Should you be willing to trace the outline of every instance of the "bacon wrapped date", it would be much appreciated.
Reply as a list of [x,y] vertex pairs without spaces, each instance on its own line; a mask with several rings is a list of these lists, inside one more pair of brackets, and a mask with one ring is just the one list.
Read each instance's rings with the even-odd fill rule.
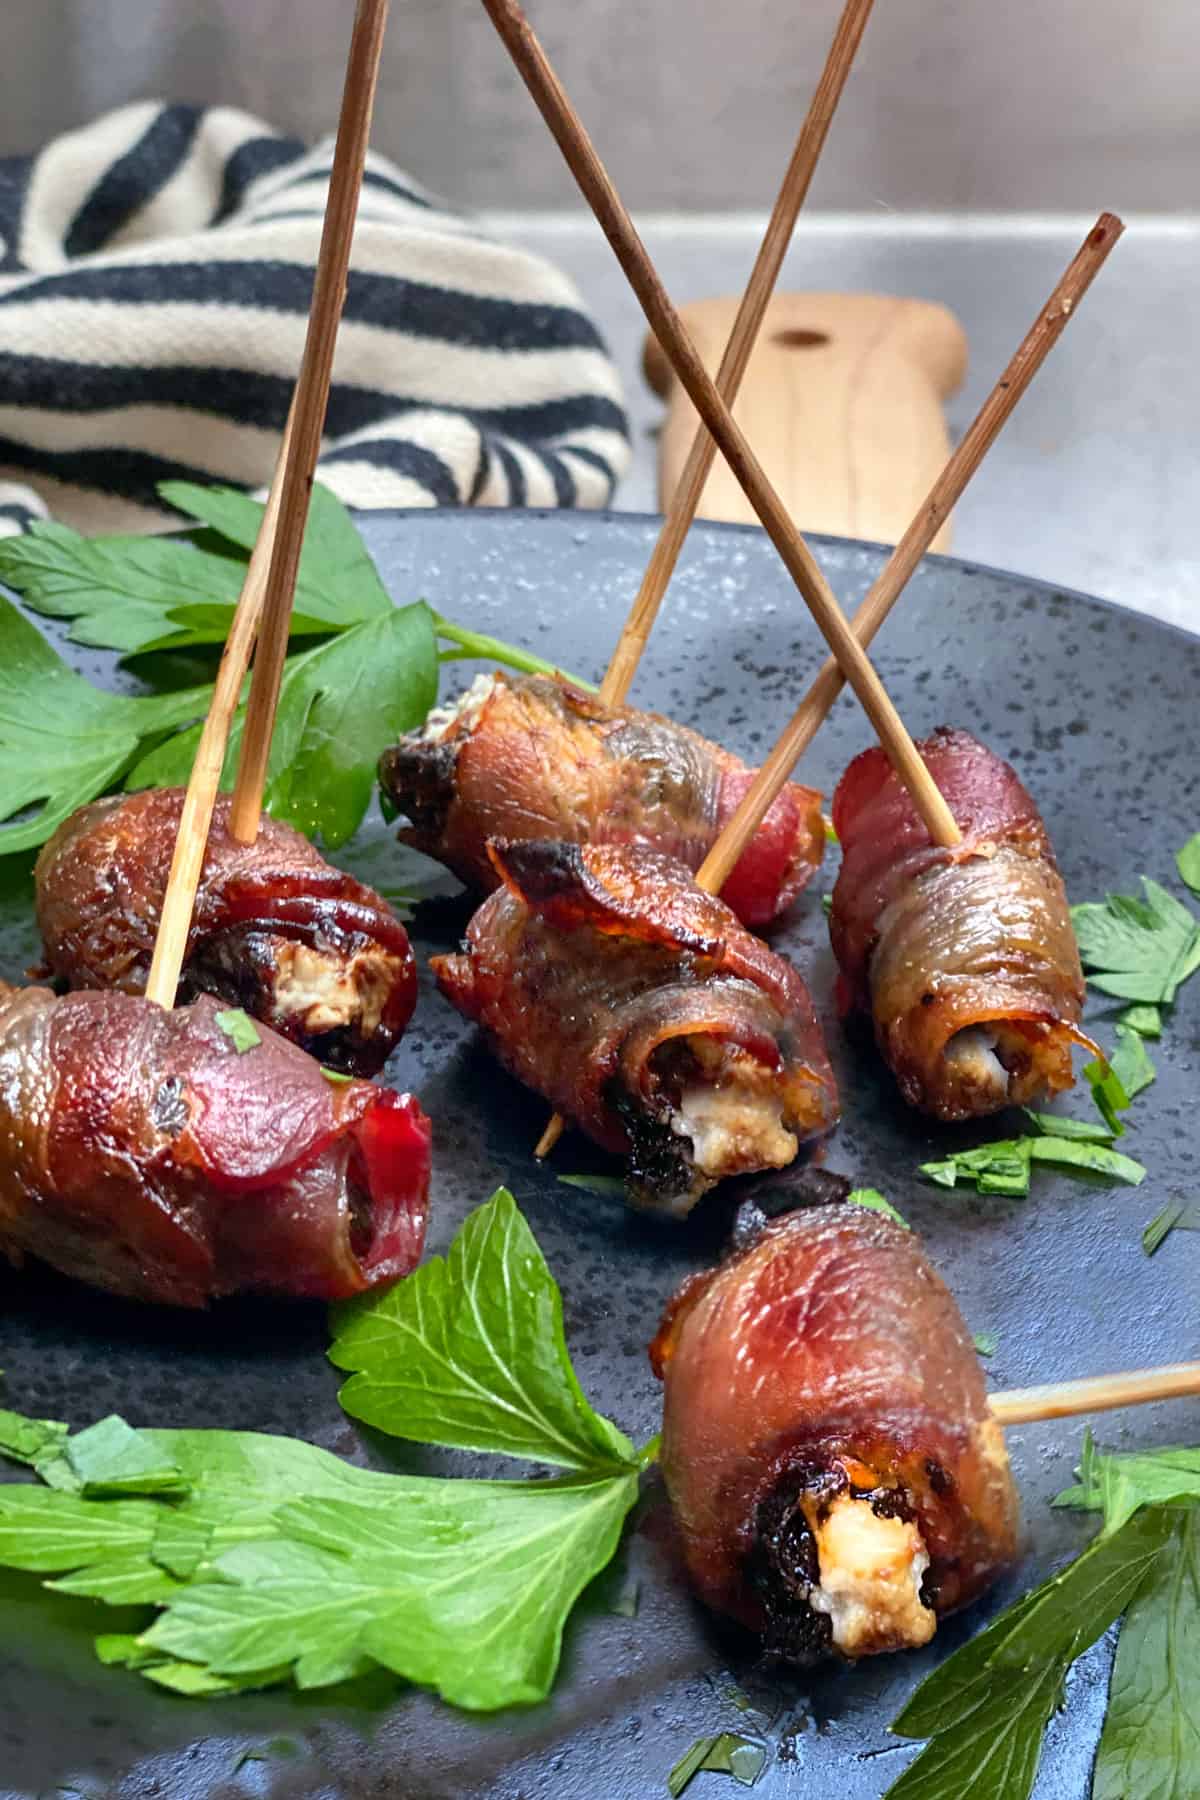
[[851,762],[836,791],[833,817],[844,855],[829,918],[833,947],[841,969],[843,1003],[871,1012],[880,1048],[909,1103],[944,1120],[959,1120],[1034,1100],[1072,1086],[1072,1042],[1096,1050],[1079,1028],[1085,989],[1066,896],[1042,818],[1014,770],[965,731],[942,728],[918,746],[964,837],[953,850],[936,847],[882,750],[873,747]]
[[430,1124],[415,1100],[360,1080],[330,1082],[310,1056],[264,1028],[255,1046],[241,1052],[218,1023],[219,1005],[209,996],[174,1012],[116,991],[54,995],[48,989],[0,987],[0,1249],[15,1263],[32,1254],[72,1277],[130,1298],[194,1307],[234,1291],[265,1291],[292,1297],[340,1298],[409,1273],[418,1261],[424,1240],[430,1167]]
[[802,1663],[832,1651],[851,1658],[928,1642],[940,1617],[979,1596],[1014,1559],[1019,1510],[1001,1432],[989,1413],[979,1361],[953,1297],[930,1266],[915,1235],[874,1210],[843,1204],[803,1210],[772,1222],[716,1269],[685,1280],[667,1309],[650,1357],[665,1386],[661,1464],[692,1580],[706,1603],[763,1635],[769,1652]]
[[463,953],[433,959],[440,989],[460,1011],[485,1028],[503,1064],[605,1148],[628,1155],[630,1195],[640,1203],[682,1215],[720,1178],[791,1163],[801,1143],[832,1128],[838,1113],[836,1088],[807,990],[794,967],[745,930],[721,900],[698,889],[681,865],[646,847],[526,842],[491,847],[497,874],[505,885],[482,905],[470,925]]
[[[415,965],[406,932],[380,895],[324,860],[306,838],[286,824],[264,817],[254,845],[239,844],[228,832],[229,797],[221,796],[212,823],[181,982],[181,999],[208,992],[244,1009],[333,1066],[363,1075],[378,1071],[411,1019],[417,992]],[[137,995],[145,988],[183,800],[182,789],[156,789],[92,802],[67,819],[38,855],[35,908],[44,944],[44,963],[37,973],[72,988],[114,988]]]
[[[746,793],[755,773],[729,751],[665,717],[627,707],[610,709],[561,678],[495,675],[479,681],[448,714],[438,714],[422,734],[407,737],[381,758],[379,773],[384,795],[409,822],[400,839],[448,866],[469,887],[491,892],[498,880],[487,854],[488,839],[642,844],[661,850],[695,871]],[[783,912],[819,866],[825,841],[818,792],[790,783],[780,793],[726,883],[721,896],[746,925],[764,927]]]

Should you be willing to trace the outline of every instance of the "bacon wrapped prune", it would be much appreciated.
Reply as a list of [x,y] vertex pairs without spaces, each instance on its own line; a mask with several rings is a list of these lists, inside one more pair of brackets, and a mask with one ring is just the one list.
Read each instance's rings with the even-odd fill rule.
[[959,1120],[1032,1101],[1072,1086],[1072,1043],[1096,1050],[1079,1028],[1085,989],[1065,891],[1041,815],[1013,769],[965,731],[942,728],[917,746],[964,836],[954,849],[937,848],[881,748],[871,748],[849,765],[835,794],[833,816],[843,855],[830,918],[832,942],[841,970],[843,1003],[871,1013],[879,1046],[909,1103],[944,1120]]
[[807,990],[793,966],[745,930],[722,901],[698,888],[681,865],[647,847],[525,842],[492,847],[495,869],[505,885],[482,905],[470,924],[464,952],[433,959],[440,988],[458,1009],[484,1027],[504,1065],[604,1147],[628,1156],[630,1195],[640,1203],[681,1214],[724,1176],[786,1166],[802,1144],[833,1127],[838,1111],[836,1088]]
[[[298,831],[265,815],[253,845],[240,844],[228,831],[229,799],[221,796],[212,822],[181,981],[181,999],[209,992],[249,1012],[335,1068],[368,1075],[380,1069],[411,1018],[417,994],[415,966],[406,931],[380,895],[326,861]],[[131,994],[144,992],[183,801],[182,789],[155,789],[94,802],[70,816],[42,849],[36,869],[36,910],[44,945],[44,963],[37,973],[72,988],[116,988]]]
[[915,1235],[878,1212],[845,1203],[803,1210],[773,1221],[716,1269],[687,1279],[668,1307],[650,1357],[665,1386],[661,1464],[691,1578],[706,1603],[763,1635],[768,1652],[801,1663],[833,1651],[849,1658],[922,1644],[934,1634],[938,1618],[979,1596],[1015,1558],[1018,1506],[1000,1428],[989,1412],[979,1361],[954,1299],[928,1262]]
[[[713,742],[661,715],[625,707],[610,709],[561,678],[495,675],[476,683],[455,708],[434,717],[423,733],[403,738],[380,762],[381,789],[391,806],[410,821],[399,838],[449,867],[468,887],[491,892],[498,880],[487,853],[488,840],[534,839],[647,845],[696,870],[746,793],[756,772]],[[790,783],[781,791],[723,887],[722,897],[744,923],[757,929],[778,918],[810,878],[821,861],[825,839],[818,792]]]
[[245,1019],[236,1032],[211,996],[173,1012],[117,991],[54,995],[47,989],[0,986],[0,1250],[15,1262],[34,1255],[69,1276],[129,1298],[196,1307],[219,1295],[248,1291],[334,1300],[407,1274],[418,1262],[424,1240],[430,1167],[430,1127],[416,1100],[364,1081],[327,1078],[310,1056],[263,1026],[248,1048]]

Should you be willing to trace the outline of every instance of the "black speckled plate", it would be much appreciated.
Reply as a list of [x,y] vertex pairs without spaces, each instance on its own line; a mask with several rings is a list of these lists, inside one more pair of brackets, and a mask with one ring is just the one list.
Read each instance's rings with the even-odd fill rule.
[[[32,1579],[0,1575],[0,1788],[5,1794],[309,1800],[488,1795],[507,1800],[640,1800],[665,1795],[665,1774],[698,1734],[724,1729],[759,1732],[770,1753],[758,1794],[866,1800],[881,1794],[912,1754],[886,1727],[935,1656],[979,1626],[989,1606],[945,1626],[930,1651],[788,1678],[758,1670],[753,1645],[701,1613],[678,1580],[661,1492],[652,1481],[617,1568],[595,1584],[570,1622],[558,1687],[544,1706],[489,1719],[463,1716],[383,1678],[331,1696],[275,1693],[208,1704],[176,1700],[92,1660],[96,1608],[41,1594]],[[1075,899],[1132,887],[1141,871],[1172,880],[1174,852],[1200,824],[1200,639],[1080,596],[950,560],[928,560],[878,644],[878,665],[914,733],[961,722],[1015,763],[1042,806]],[[925,1238],[973,1330],[998,1338],[988,1375],[1006,1387],[1197,1355],[1200,1235],[1176,1233],[1151,1262],[1141,1252],[1141,1228],[1174,1195],[1193,1197],[1198,994],[1186,989],[1156,1056],[1158,1083],[1136,1103],[1132,1148],[1151,1170],[1143,1188],[1110,1190],[1040,1171],[1027,1202],[965,1200],[921,1184],[917,1163],[971,1135],[932,1128],[899,1104],[868,1043],[847,1040],[832,1014],[832,965],[819,901],[833,870],[816,879],[779,941],[801,964],[822,1012],[846,1110],[828,1165],[883,1188]],[[598,1166],[588,1146],[569,1136],[545,1169],[530,1156],[546,1108],[499,1073],[426,980],[416,1020],[388,1075],[419,1092],[437,1129],[431,1249],[442,1250],[467,1211],[505,1181],[523,1205],[564,1291],[569,1339],[585,1389],[639,1442],[656,1430],[660,1399],[643,1348],[677,1279],[712,1258],[728,1217],[718,1198],[684,1227],[633,1216],[612,1199],[559,1184],[555,1174]],[[358,1460],[476,1473],[481,1459],[429,1456],[353,1431],[339,1410],[320,1309],[228,1303],[204,1318],[138,1310],[31,1271],[0,1277],[0,1357],[7,1405],[81,1424],[116,1409],[138,1424],[239,1427],[297,1434]],[[633,516],[418,513],[364,518],[363,532],[397,601],[422,596],[458,620],[521,642],[589,676],[600,673],[655,537],[655,521]],[[759,530],[703,525],[695,530],[635,694],[752,758],[766,749],[824,650],[775,556]],[[1088,1523],[1046,1504],[1071,1479],[1081,1424],[1029,1425],[1009,1435],[1027,1521],[1028,1558],[994,1605],[1005,1602],[1086,1538]],[[1038,1799],[1085,1800],[1112,1647],[1101,1645],[1078,1664],[1044,1756]],[[1200,1404],[1183,1402],[1103,1417],[1101,1441],[1124,1448],[1200,1440]],[[0,970],[16,978],[34,954],[27,875],[0,870]],[[869,735],[854,702],[844,698],[810,755],[803,777],[828,789]],[[825,540],[817,548],[843,603],[856,603],[882,562],[874,547]],[[412,930],[421,959],[459,936],[466,911],[445,901],[425,909]],[[376,818],[344,860],[385,885],[394,859],[388,831]],[[727,1777],[701,1776],[695,1800],[736,1792]],[[641,1595],[633,1618],[614,1609],[633,1584]]]

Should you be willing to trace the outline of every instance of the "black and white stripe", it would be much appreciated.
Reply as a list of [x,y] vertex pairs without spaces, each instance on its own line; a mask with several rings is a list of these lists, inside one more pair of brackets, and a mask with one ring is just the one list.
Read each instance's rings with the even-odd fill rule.
[[[269,479],[303,341],[331,156],[329,143],[308,148],[239,111],[144,102],[125,107],[49,145],[36,158],[0,160],[0,533],[22,528],[46,509],[87,531],[152,528],[170,517],[155,497],[156,482],[177,475],[263,486]],[[351,505],[604,505],[630,459],[627,423],[616,372],[570,281],[542,259],[496,242],[383,159],[371,156],[363,193],[319,476]]]

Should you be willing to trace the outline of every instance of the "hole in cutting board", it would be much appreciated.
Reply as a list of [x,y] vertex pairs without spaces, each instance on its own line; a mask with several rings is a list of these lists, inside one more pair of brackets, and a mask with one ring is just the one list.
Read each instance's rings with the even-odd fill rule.
[[830,343],[830,336],[826,332],[800,327],[782,329],[772,334],[772,342],[785,347],[798,349],[820,347]]

